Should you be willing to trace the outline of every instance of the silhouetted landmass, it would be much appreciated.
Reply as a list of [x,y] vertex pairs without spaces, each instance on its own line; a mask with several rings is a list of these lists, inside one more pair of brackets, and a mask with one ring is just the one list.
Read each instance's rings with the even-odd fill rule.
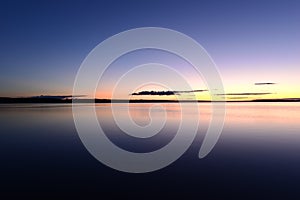
[[251,101],[253,102],[300,102],[300,98],[286,98],[282,99],[257,99]]
[[73,103],[71,102],[78,103],[124,103],[128,102],[133,103],[137,103],[164,102],[168,103],[175,102],[175,103],[179,101],[171,100],[123,100],[99,99],[68,99],[48,98],[37,98],[33,97],[27,98],[16,98],[4,97],[0,97],[0,103],[46,103]]
[[1,97],[0,99],[0,103],[68,103],[72,101],[70,100],[59,99],[51,98],[13,98],[5,97]]
[[[2,104],[25,103],[73,103],[71,102],[78,103],[128,103],[126,102],[133,103],[177,103],[180,101],[174,100],[145,100],[141,99],[133,100],[124,100],[120,99],[116,100],[106,99],[69,99],[47,98],[38,98],[34,97],[26,98],[16,98],[4,97],[0,97],[0,103]],[[228,102],[300,102],[300,98],[286,98],[282,99],[266,99],[244,100],[239,100],[225,101]],[[195,101],[189,100],[182,100],[179,102],[193,102]],[[210,102],[212,101],[202,100],[197,101],[200,102]]]

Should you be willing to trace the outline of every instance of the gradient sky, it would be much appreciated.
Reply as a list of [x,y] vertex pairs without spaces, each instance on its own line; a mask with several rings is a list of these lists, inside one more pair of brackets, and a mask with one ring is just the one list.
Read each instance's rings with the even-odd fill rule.
[[[134,28],[152,26],[170,28],[184,33],[195,39],[204,47],[214,60],[220,72],[227,93],[254,93],[261,92],[273,94],[259,96],[243,95],[232,95],[227,98],[271,98],[300,97],[300,11],[300,1],[253,0],[225,1],[129,1],[24,1],[6,1],[0,2],[0,96],[63,95],[72,93],[73,82],[81,63],[90,51],[99,43],[109,37],[122,31]],[[114,63],[104,79],[104,83],[97,92],[97,98],[104,98],[109,97],[113,82],[122,71],[133,64],[146,62],[152,59],[163,60],[176,68],[185,68],[185,64],[171,56],[163,53],[147,51],[136,52],[135,56],[119,60]],[[190,74],[193,89],[206,89],[204,85],[193,76],[190,70],[186,70],[186,75]],[[165,89],[158,86],[148,86],[139,90],[161,90]],[[263,85],[254,85],[258,82],[271,82],[277,84]],[[128,93],[119,94],[118,98],[128,98]],[[143,74],[138,78],[143,78]]]

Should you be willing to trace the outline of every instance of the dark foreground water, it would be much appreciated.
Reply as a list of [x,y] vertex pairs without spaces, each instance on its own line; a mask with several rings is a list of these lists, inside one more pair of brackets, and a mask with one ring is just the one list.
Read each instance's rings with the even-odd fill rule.
[[[212,152],[202,160],[198,158],[199,149],[210,118],[209,104],[200,104],[201,116],[200,126],[197,137],[192,145],[182,157],[167,167],[158,171],[142,174],[132,174],[116,171],[102,164],[89,154],[81,142],[74,126],[71,105],[61,104],[32,104],[0,105],[0,125],[1,129],[0,142],[1,162],[0,166],[1,174],[0,198],[18,197],[37,197],[42,199],[46,197],[62,197],[66,199],[74,197],[105,199],[109,197],[132,198],[142,199],[147,198],[155,199],[176,197],[180,198],[215,199],[300,199],[300,103],[229,103],[227,107],[227,114],[224,128],[220,138]],[[111,113],[108,104],[98,104],[96,110],[99,121],[109,138],[116,144],[127,150],[138,152],[155,150],[160,148],[170,141],[176,132],[180,118],[180,112],[177,104],[164,104],[168,117],[168,122],[160,134],[152,140],[135,140],[121,133],[119,129],[111,121]],[[153,104],[131,104],[130,111],[133,120],[140,125],[146,125],[149,121],[149,107]],[[114,104],[117,108],[119,116],[125,116],[123,104]],[[158,111],[151,113],[153,117],[162,117]],[[191,117],[199,117],[191,112]]]

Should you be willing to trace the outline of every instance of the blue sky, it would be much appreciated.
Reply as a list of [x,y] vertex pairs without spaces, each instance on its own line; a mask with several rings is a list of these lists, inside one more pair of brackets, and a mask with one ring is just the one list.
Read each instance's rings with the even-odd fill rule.
[[70,94],[76,73],[85,56],[100,42],[113,35],[125,30],[139,27],[152,26],[170,28],[185,33],[199,42],[208,52],[216,63],[223,78],[226,91],[231,92],[238,92],[252,90],[253,82],[270,81],[278,83],[273,90],[280,96],[295,96],[300,97],[298,76],[300,72],[300,1],[269,1],[265,0],[257,1],[134,1],[127,0],[123,1],[17,1],[0,1],[0,23],[1,27],[0,38],[0,96],[25,96],[45,94],[55,95],[60,94]]

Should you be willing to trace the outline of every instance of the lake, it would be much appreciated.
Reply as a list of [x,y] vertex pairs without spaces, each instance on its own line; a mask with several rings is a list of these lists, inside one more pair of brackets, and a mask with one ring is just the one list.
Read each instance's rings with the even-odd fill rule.
[[[42,198],[46,196],[61,197],[94,197],[145,198],[169,198],[173,197],[207,199],[222,199],[227,198],[248,199],[281,199],[300,199],[300,103],[252,103],[227,103],[224,127],[219,139],[212,151],[204,159],[199,159],[198,155],[203,139],[211,118],[211,108],[209,103],[199,103],[200,116],[192,110],[187,115],[192,119],[199,118],[200,122],[196,138],[188,150],[177,160],[168,166],[160,170],[148,173],[134,174],[121,172],[110,168],[95,159],[87,150],[82,143],[77,133],[74,123],[71,104],[14,104],[0,105],[0,120],[1,134],[0,139],[1,161],[1,190],[0,195],[4,197],[37,197]],[[167,116],[165,125],[158,134],[148,138],[134,138],[123,133],[114,122],[110,104],[96,104],[96,113],[100,124],[109,139],[115,144],[125,150],[138,153],[154,151],[163,147],[174,138],[181,120],[180,108],[177,103],[161,104],[164,112],[160,109],[152,109],[149,115],[149,109],[157,104],[145,103],[138,103],[129,105],[129,113],[133,121],[140,126],[145,126],[152,121],[161,121]],[[113,104],[116,116],[125,120],[128,116],[126,104]],[[90,107],[90,104],[81,104],[82,107]]]

